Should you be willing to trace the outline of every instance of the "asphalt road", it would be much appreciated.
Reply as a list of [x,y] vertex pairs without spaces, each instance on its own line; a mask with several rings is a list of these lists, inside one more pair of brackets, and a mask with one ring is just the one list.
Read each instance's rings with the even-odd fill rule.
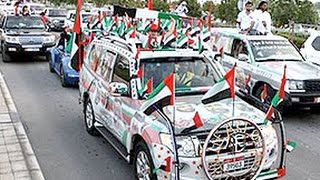
[[[30,139],[45,177],[49,180],[74,180],[89,180],[111,179],[120,180],[133,179],[133,168],[124,161],[110,146],[103,138],[92,137],[85,132],[81,105],[78,104],[78,92],[77,88],[62,88],[60,84],[58,76],[49,72],[47,63],[43,60],[32,59],[29,57],[20,58],[21,62],[3,63],[0,59],[0,69],[4,74],[6,80]],[[297,142],[297,149],[288,155],[287,170],[287,175],[285,179],[301,180],[306,179],[319,179],[320,175],[320,113],[313,113],[308,110],[300,110],[289,112],[284,118],[288,139]]]

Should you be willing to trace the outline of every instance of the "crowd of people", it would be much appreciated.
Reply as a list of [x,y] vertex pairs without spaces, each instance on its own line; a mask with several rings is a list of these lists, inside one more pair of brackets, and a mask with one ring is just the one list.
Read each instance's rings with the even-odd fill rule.
[[270,33],[271,33],[271,26],[272,22],[270,13],[268,11],[268,2],[264,0],[260,1],[256,10],[252,11],[253,3],[251,0],[247,0],[244,5],[244,9],[238,14],[237,21],[237,27],[240,33],[251,35],[266,35]]

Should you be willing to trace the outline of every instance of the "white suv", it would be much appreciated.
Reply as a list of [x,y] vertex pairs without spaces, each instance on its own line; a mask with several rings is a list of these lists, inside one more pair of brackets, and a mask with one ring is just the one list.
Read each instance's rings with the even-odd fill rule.
[[[202,99],[211,87],[222,78],[223,70],[220,64],[207,52],[201,54],[191,49],[142,50],[138,52],[135,45],[119,38],[111,36],[93,40],[89,46],[80,75],[79,87],[80,91],[80,98],[83,103],[85,124],[87,132],[92,135],[102,134],[119,153],[129,162],[134,164],[137,179],[174,179],[176,175],[181,179],[228,179],[229,177],[239,179],[263,179],[274,178],[285,175],[282,173],[278,174],[278,170],[285,167],[284,159],[285,155],[284,134],[276,131],[273,124],[264,124],[265,113],[236,97],[234,102],[235,114],[232,113],[232,98],[227,98],[218,100],[214,102],[204,102]],[[165,104],[165,100],[154,94],[160,91],[168,83],[167,78],[170,73],[172,77],[178,76],[182,78],[169,81],[175,85],[175,101],[174,106]],[[143,107],[152,100],[154,104],[147,109]],[[145,87],[152,87],[152,93],[145,91]],[[281,122],[280,127],[284,130]],[[151,78],[153,83],[149,84]]]

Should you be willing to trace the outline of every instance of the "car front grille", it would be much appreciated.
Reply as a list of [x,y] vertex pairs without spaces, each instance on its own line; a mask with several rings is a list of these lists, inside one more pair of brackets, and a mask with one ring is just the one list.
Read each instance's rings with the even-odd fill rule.
[[30,36],[26,36],[24,37],[19,37],[19,42],[20,40],[21,45],[42,45],[43,41],[44,41],[43,38],[43,37]]
[[[228,147],[229,144],[227,140],[228,135],[226,130],[225,129],[221,129],[216,133],[218,137],[223,138],[226,140],[226,141],[221,144],[221,147],[224,147],[218,150],[211,150],[207,149],[206,152],[207,155],[212,155],[228,153],[234,153],[232,147],[230,146]],[[250,137],[243,137],[243,139],[238,139],[242,141],[241,142],[245,143],[245,149],[243,149],[243,152],[253,149],[255,149],[254,143]],[[197,137],[199,141],[199,150],[201,154],[203,147],[203,146],[207,137],[206,133],[205,135],[198,135]],[[239,131],[250,133],[254,133],[255,128],[253,126],[251,127],[240,127]],[[213,145],[218,143],[214,141],[214,140],[210,140],[209,145],[210,146],[215,146]]]
[[203,160],[206,173],[214,179],[221,179],[233,177],[236,179],[251,179],[261,166],[264,154],[264,140],[260,128],[254,125],[250,122],[239,120],[240,121],[234,120],[225,123],[218,128],[211,131],[210,134],[200,134],[196,136],[199,142],[198,154],[202,155]]
[[304,81],[304,87],[307,92],[320,92],[320,81],[318,81],[306,80],[308,81]]

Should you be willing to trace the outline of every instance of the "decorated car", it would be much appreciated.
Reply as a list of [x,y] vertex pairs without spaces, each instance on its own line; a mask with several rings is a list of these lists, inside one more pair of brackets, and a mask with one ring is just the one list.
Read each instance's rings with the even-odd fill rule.
[[[245,35],[221,28],[215,30],[214,43],[215,49],[219,50],[223,54],[220,61],[226,70],[230,69],[235,62],[237,64],[238,76],[238,83],[244,92],[254,96],[260,100],[270,102],[276,91],[280,87],[282,74],[286,66],[287,79],[285,100],[283,104],[286,106],[301,106],[305,107],[318,108],[320,104],[320,68],[310,62],[306,61],[301,55],[297,48],[285,38],[274,35],[263,36]],[[246,81],[249,77],[250,81]],[[263,93],[267,95],[262,96]]]
[[76,70],[72,68],[71,63],[70,52],[69,54],[66,50],[66,46],[65,48],[64,45],[59,45],[60,39],[56,46],[50,50],[50,53],[47,58],[48,59],[49,69],[50,72],[55,73],[60,76],[61,84],[64,87],[73,85],[77,85],[79,81],[79,74]]
[[234,94],[235,87],[227,84],[234,76],[234,70],[228,72],[229,76],[222,76],[225,72],[220,64],[213,60],[213,55],[208,52],[200,53],[191,49],[136,49],[135,43],[111,36],[107,36],[92,41],[88,48],[80,74],[80,99],[83,104],[85,125],[88,133],[92,135],[100,134],[107,139],[123,158],[134,165],[135,174],[138,179],[226,179],[230,178],[239,179],[266,179],[284,177],[285,171],[286,143],[283,124],[279,113],[274,112],[270,120],[266,120],[266,113],[247,103]]

